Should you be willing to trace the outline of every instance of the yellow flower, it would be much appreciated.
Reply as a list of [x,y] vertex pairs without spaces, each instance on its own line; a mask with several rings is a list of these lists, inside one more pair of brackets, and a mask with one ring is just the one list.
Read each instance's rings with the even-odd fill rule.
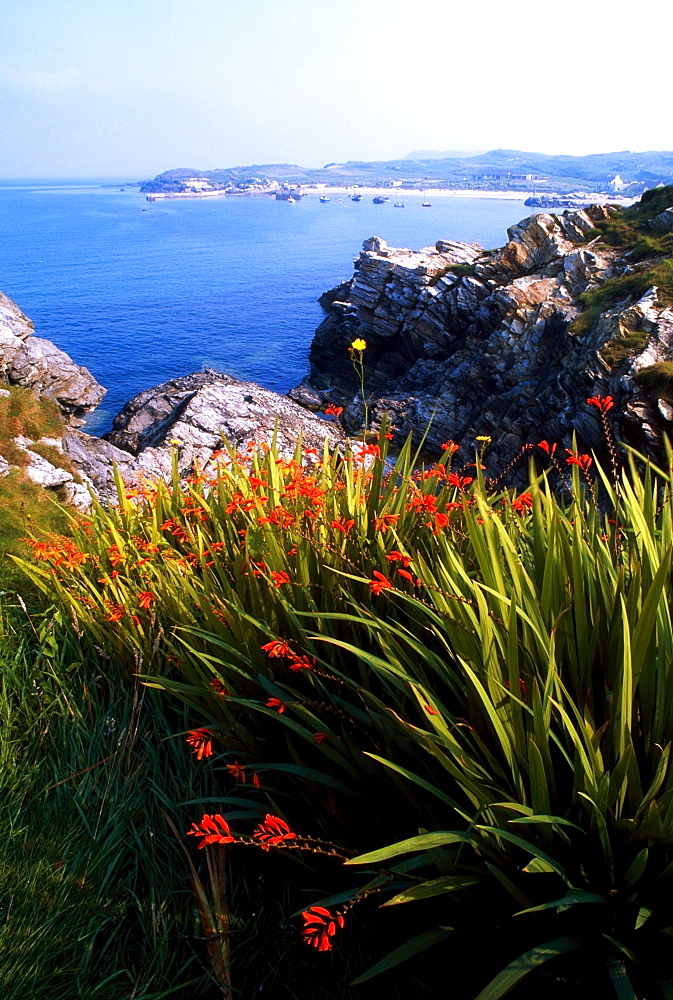
[[489,442],[491,441],[491,437],[482,435],[476,437],[476,441],[483,442]]
[[170,440],[170,444],[178,446],[182,444],[182,441],[176,438]]
[[367,345],[365,340],[361,338],[357,338],[352,342],[351,347],[352,349],[362,351],[366,349]]

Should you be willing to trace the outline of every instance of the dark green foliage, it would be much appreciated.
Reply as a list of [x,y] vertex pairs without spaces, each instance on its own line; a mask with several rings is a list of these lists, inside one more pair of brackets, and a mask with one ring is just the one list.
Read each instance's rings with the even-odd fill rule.
[[669,402],[673,403],[673,362],[660,362],[641,370],[633,376],[636,383],[646,388],[656,398],[662,398]]

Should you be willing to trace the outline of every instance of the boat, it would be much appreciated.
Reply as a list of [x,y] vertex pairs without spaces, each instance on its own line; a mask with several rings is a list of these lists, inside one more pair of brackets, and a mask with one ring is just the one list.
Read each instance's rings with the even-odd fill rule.
[[397,200],[394,204],[394,207],[399,208],[404,208],[405,206],[404,202],[398,201]]
[[288,204],[294,204],[296,203],[296,199],[294,197],[290,196],[286,199],[286,200]]
[[432,203],[428,202],[423,202],[422,205],[422,207],[432,207]]
[[375,196],[373,199],[373,203],[376,204],[382,204],[386,203],[389,199],[385,197],[381,196]]
[[357,202],[361,201],[363,196],[359,193],[354,193],[350,196],[352,201]]
[[320,203],[327,203],[331,200],[330,199],[329,197],[325,195],[321,195],[319,199]]

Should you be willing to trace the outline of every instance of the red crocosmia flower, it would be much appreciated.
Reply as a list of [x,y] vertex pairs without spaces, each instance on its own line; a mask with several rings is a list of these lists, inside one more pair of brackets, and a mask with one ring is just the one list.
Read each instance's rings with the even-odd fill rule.
[[138,607],[144,609],[149,609],[155,599],[155,595],[151,592],[147,591],[141,591],[138,595]]
[[308,456],[309,455],[318,455],[318,451],[316,448],[308,447],[304,449],[304,455]]
[[586,454],[579,454],[568,449],[565,450],[569,453],[566,459],[566,464],[574,464],[580,467],[585,473],[591,467],[592,459],[590,455]]
[[292,660],[289,665],[290,669],[296,672],[303,669],[312,670],[315,666],[315,660],[305,655],[300,656],[294,655]]
[[533,508],[533,499],[530,492],[525,492],[511,502],[512,509],[522,514]]
[[200,850],[210,844],[224,844],[233,843],[235,839],[231,832],[227,822],[221,814],[215,814],[211,815],[205,814],[199,824],[193,823],[191,828],[186,834],[204,838],[199,845]]
[[587,399],[586,403],[597,407],[601,413],[607,413],[614,405],[614,399],[610,396],[603,397],[599,396],[594,396]]
[[448,440],[441,445],[441,449],[445,451],[449,451],[450,455],[457,451],[459,446],[455,444],[453,440]]
[[423,707],[426,712],[431,715],[436,716],[440,714],[438,710],[428,704],[424,704]]
[[204,757],[212,756],[213,753],[212,746],[213,733],[205,727],[194,731],[189,731],[186,738],[186,742],[191,746],[199,761]]
[[272,846],[278,846],[283,842],[296,839],[297,835],[289,829],[288,824],[280,818],[267,813],[264,820],[253,832],[253,837],[263,849],[267,850]]
[[278,714],[282,714],[285,710],[286,706],[280,699],[274,697],[270,697],[266,702],[266,706],[270,708],[275,708]]
[[259,789],[261,786],[261,780],[257,772],[253,772],[252,779],[252,784],[255,789]]
[[381,593],[382,590],[393,587],[392,583],[385,577],[385,575],[375,570],[373,573],[373,577],[377,578],[369,581],[369,585],[373,594],[377,595]]
[[447,477],[447,483],[461,490],[463,490],[474,481],[472,477],[461,477],[453,473]]
[[421,581],[413,576],[408,570],[402,568],[398,568],[397,572],[401,576],[416,586],[420,585]]
[[336,417],[339,417],[343,411],[344,408],[333,404],[329,404],[323,412],[327,415],[332,415]]
[[389,528],[395,526],[400,516],[399,514],[384,514],[375,518],[374,526],[376,531],[385,531]]
[[242,783],[246,783],[246,769],[244,765],[240,765],[237,761],[233,763],[226,765],[229,774],[236,780]]
[[408,567],[411,561],[411,557],[405,555],[397,550],[393,550],[386,555],[386,559],[391,562],[402,561],[404,568]]
[[345,534],[349,533],[355,523],[353,519],[349,519],[344,521],[334,520],[331,522],[331,526],[333,529],[338,530]]
[[337,928],[344,927],[344,919],[342,915],[338,914],[334,916],[325,907],[315,906],[301,913],[305,924],[302,930],[302,936],[305,942],[320,951],[326,951],[331,950],[332,946],[331,938],[335,935]]
[[290,577],[288,573],[284,571],[274,571],[271,575],[275,587],[278,588],[281,586],[290,582]]
[[328,734],[322,731],[319,731],[313,734],[313,738],[316,743],[321,743],[329,739]]
[[546,440],[541,440],[537,446],[551,456],[555,453],[557,448],[557,444],[550,445]]
[[272,658],[291,657],[295,655],[286,641],[280,640],[274,640],[262,646],[261,649],[266,652],[269,657]]
[[210,682],[210,687],[219,697],[223,698],[227,696],[228,692],[221,680],[218,678],[213,678]]

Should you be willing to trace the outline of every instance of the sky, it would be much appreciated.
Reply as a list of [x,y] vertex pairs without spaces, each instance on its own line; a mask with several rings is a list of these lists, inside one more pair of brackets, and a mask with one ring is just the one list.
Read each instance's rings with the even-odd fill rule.
[[487,150],[501,147],[540,152],[580,154],[621,150],[673,149],[673,62],[670,58],[670,7],[661,0],[643,0],[618,17],[616,4],[597,0],[423,0],[103,0],[0,0],[0,177],[120,177],[142,179],[179,166],[207,169],[265,163],[296,163],[311,167],[350,159],[387,160],[418,150]]

